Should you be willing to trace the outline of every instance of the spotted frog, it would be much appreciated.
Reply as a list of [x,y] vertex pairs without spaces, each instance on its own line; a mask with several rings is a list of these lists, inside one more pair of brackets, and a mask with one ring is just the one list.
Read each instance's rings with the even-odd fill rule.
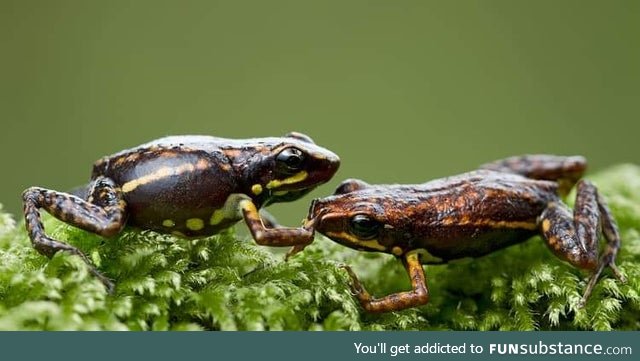
[[[371,185],[358,180],[347,180],[340,185],[333,196],[316,200],[311,205],[309,219],[315,219],[315,230],[344,245],[358,250],[391,253],[401,260],[410,278],[412,290],[394,294],[381,298],[372,298],[349,267],[345,267],[352,279],[352,287],[363,308],[372,312],[395,311],[428,303],[429,294],[422,264],[439,264],[465,257],[478,257],[526,240],[535,235],[540,234],[555,255],[575,266],[593,272],[580,302],[585,303],[604,268],[609,267],[620,281],[624,281],[624,277],[614,263],[620,246],[620,238],[616,224],[604,200],[592,183],[580,179],[586,167],[585,159],[579,156],[565,157],[546,155],[527,155],[501,160],[481,166],[479,170],[415,185]],[[577,192],[574,210],[570,210],[560,199],[577,183]],[[599,258],[598,237],[602,231],[607,245]]]
[[66,251],[80,256],[90,265],[92,272],[111,290],[114,284],[94,268],[88,258],[78,248],[46,236],[38,209],[43,209],[62,221],[82,229],[107,237],[116,235],[127,225],[188,238],[203,237],[215,234],[241,220],[246,223],[257,244],[272,246],[289,246],[310,243],[313,238],[312,224],[298,228],[278,228],[267,216],[264,221],[259,212],[261,208],[272,203],[296,200],[332,178],[341,162],[334,153],[317,145],[306,135],[294,132],[281,137],[236,140],[205,136],[172,136],[159,139],[100,159],[94,165],[89,187],[75,195],[37,187],[32,187],[24,191],[23,197],[26,228],[35,250],[51,258],[57,251]]

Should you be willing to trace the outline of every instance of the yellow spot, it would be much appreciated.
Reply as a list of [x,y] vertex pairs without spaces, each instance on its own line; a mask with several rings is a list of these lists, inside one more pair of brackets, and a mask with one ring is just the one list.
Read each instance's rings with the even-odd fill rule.
[[163,167],[152,173],[143,176],[125,183],[122,187],[122,192],[130,192],[134,190],[138,187],[161,179],[180,174],[192,171],[196,168],[192,163],[187,163],[180,166],[174,168],[170,167]]
[[272,194],[275,196],[283,196],[289,193],[288,191],[274,191]]
[[262,185],[258,184],[254,184],[251,188],[251,190],[254,195],[258,195],[262,193],[263,190]]
[[548,219],[544,219],[542,223],[542,229],[545,233],[549,231],[551,224],[550,226],[550,221]]
[[402,255],[403,251],[400,247],[396,246],[394,247],[393,247],[391,251],[394,255],[398,256]]
[[368,240],[361,240],[355,237],[348,233],[344,232],[327,232],[327,236],[331,238],[335,237],[350,242],[349,246],[353,245],[354,246],[359,246],[366,249],[372,249],[380,251],[386,251],[386,247],[380,244],[376,239]]
[[204,223],[202,219],[196,218],[191,218],[186,221],[186,227],[191,230],[196,231],[200,230],[204,228]]
[[272,180],[267,183],[266,188],[269,189],[278,188],[282,186],[283,185],[293,184],[298,183],[305,180],[308,176],[308,173],[305,171],[301,171],[288,178],[286,178],[282,180]]
[[186,238],[186,235],[183,233],[179,231],[174,231],[171,233],[175,236],[183,238]]
[[168,228],[173,227],[175,226],[175,222],[173,220],[169,219],[165,219],[162,223],[163,226]]
[[212,225],[216,225],[220,223],[225,219],[225,215],[223,210],[218,210],[214,211],[210,219],[210,224]]

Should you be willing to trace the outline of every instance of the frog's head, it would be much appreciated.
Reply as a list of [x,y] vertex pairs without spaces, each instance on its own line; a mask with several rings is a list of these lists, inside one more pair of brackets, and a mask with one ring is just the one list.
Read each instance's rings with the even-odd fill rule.
[[328,150],[315,144],[311,138],[301,133],[292,132],[281,138],[276,138],[264,143],[263,150],[254,156],[247,170],[249,193],[255,198],[260,199],[262,204],[266,205],[271,203],[293,201],[303,196],[311,191],[316,187],[330,180],[336,172],[340,164],[339,156]]
[[379,195],[376,189],[359,180],[347,180],[340,185],[333,196],[314,200],[310,207],[308,219],[315,221],[315,230],[320,233],[341,244],[359,250],[391,253],[398,256],[404,253],[405,238],[398,225],[398,221],[404,218],[401,211],[396,212],[390,204],[390,199]]

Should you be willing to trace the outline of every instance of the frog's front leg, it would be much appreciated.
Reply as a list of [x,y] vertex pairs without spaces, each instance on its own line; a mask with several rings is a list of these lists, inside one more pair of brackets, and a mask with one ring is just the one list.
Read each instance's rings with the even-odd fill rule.
[[366,290],[350,267],[343,266],[350,276],[352,280],[352,289],[364,309],[370,312],[378,313],[383,312],[397,311],[426,304],[429,300],[429,295],[424,272],[419,257],[418,251],[412,251],[405,254],[402,261],[411,281],[412,290],[393,294],[377,299],[372,297]]
[[[577,194],[574,208],[573,217],[568,207],[561,203],[557,202],[550,203],[540,217],[540,225],[543,236],[556,255],[579,268],[591,270],[592,274],[580,302],[581,306],[585,304],[605,267],[611,268],[615,275],[621,282],[625,282],[625,278],[614,264],[621,242],[616,223],[611,214],[609,209],[593,184],[585,180],[581,180],[577,186]],[[607,242],[605,250],[598,261],[598,239],[600,226]]]
[[76,196],[42,188],[34,187],[27,189],[23,194],[25,223],[27,231],[35,249],[42,254],[50,258],[58,251],[66,251],[79,256],[87,263],[92,273],[103,282],[110,292],[113,288],[113,283],[94,268],[87,256],[77,248],[63,242],[51,238],[46,235],[39,211],[42,208],[61,221],[82,229],[107,237],[112,236],[120,232],[126,223],[126,205],[122,197],[122,193],[109,178],[100,177],[94,181],[88,193],[87,201]]
[[300,246],[310,244],[314,238],[314,221],[307,222],[303,227],[297,228],[267,228],[264,223],[256,206],[250,199],[243,199],[239,201],[239,207],[242,212],[243,217],[256,243],[261,245],[281,247],[290,246]]

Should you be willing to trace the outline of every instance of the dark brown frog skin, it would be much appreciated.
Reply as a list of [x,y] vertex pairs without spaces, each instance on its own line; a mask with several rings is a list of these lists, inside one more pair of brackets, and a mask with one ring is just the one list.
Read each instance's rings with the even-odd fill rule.
[[[586,301],[603,269],[609,266],[620,280],[624,279],[614,263],[620,244],[617,227],[606,204],[593,185],[585,180],[578,181],[587,166],[583,157],[564,157],[545,155],[527,155],[498,161],[484,165],[480,170],[416,185],[370,185],[358,180],[347,180],[340,185],[333,196],[315,200],[310,209],[309,219],[315,219],[315,230],[337,242],[355,249],[390,253],[402,260],[411,279],[413,290],[376,299],[369,295],[350,268],[345,267],[353,279],[353,289],[365,309],[372,312],[395,311],[428,303],[429,296],[422,264],[435,264],[466,257],[478,257],[528,239],[539,233],[557,256],[577,267],[594,272],[581,302]],[[577,197],[573,213],[560,199],[577,181]],[[598,236],[601,230],[608,242],[602,256],[598,260]]]
[[[260,208],[272,203],[296,200],[332,178],[340,164],[339,158],[332,152],[315,144],[308,136],[294,132],[282,137],[258,138],[237,140],[206,136],[174,136],[162,138],[100,159],[94,165],[90,184],[80,196],[32,186],[23,193],[24,209],[27,230],[33,245],[39,252],[49,257],[61,250],[79,255],[90,265],[88,258],[77,248],[47,236],[40,219],[39,209],[43,209],[57,218],[76,227],[107,237],[117,234],[127,225],[185,237],[202,237],[215,234],[241,220],[245,221],[257,243],[272,246],[287,246],[307,244],[313,240],[313,232],[307,228],[268,228],[258,212]],[[91,266],[91,270],[109,289],[113,289],[113,283]]]

